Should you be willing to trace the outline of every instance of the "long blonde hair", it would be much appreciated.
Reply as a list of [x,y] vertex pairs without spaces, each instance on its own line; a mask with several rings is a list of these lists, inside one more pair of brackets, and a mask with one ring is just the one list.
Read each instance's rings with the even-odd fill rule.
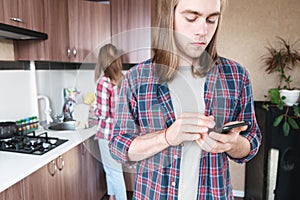
[[[176,46],[174,36],[174,17],[175,9],[178,3],[178,0],[159,0],[158,3],[158,9],[159,14],[156,23],[157,23],[157,27],[153,33],[152,43],[153,61],[156,65],[155,69],[157,73],[161,80],[168,81],[173,79],[176,71],[178,67],[178,56],[175,52]],[[192,70],[194,75],[202,77],[206,75],[212,67],[214,62],[218,56],[216,45],[218,33],[219,33],[222,14],[219,19],[216,31],[212,39],[206,48],[207,53],[203,53],[200,57],[200,65],[206,67],[202,68],[196,70],[192,65]],[[221,0],[221,15],[223,11],[227,0]]]
[[98,60],[95,67],[95,76],[94,78],[96,82],[98,80],[100,76],[104,76],[109,77],[112,82],[113,83],[119,85],[123,77],[122,70],[122,63],[121,58],[116,47],[111,44],[107,44],[102,47],[101,48],[98,55]]

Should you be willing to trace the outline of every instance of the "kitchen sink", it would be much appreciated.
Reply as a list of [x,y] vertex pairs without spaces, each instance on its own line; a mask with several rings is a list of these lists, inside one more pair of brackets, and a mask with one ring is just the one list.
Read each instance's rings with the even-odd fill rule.
[[66,122],[54,123],[49,124],[45,126],[44,125],[44,129],[48,130],[57,131],[71,131],[76,129],[76,121],[64,121]]

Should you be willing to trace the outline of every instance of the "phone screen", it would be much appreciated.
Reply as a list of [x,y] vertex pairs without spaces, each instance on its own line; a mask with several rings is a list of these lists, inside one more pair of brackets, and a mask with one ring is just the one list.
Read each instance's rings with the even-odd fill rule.
[[241,122],[239,123],[228,125],[223,126],[221,133],[226,134],[224,133],[228,133],[231,129],[243,126],[250,125],[250,122]]

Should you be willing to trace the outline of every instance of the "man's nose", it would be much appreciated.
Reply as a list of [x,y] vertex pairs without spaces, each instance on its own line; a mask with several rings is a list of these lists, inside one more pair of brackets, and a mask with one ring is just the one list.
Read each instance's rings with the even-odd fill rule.
[[207,34],[208,32],[208,26],[206,20],[203,18],[198,18],[197,23],[195,23],[195,34],[198,35],[202,36]]

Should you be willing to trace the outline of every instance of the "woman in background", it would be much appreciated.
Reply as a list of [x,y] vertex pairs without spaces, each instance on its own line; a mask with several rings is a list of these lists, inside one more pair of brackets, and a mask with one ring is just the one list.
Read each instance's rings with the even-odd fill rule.
[[96,136],[98,140],[99,147],[102,161],[105,173],[106,174],[107,192],[110,197],[109,200],[127,200],[126,192],[126,188],[121,164],[116,162],[111,156],[109,152],[108,143],[112,136],[113,123],[114,119],[114,110],[118,95],[118,86],[123,78],[122,69],[122,65],[120,57],[119,57],[117,48],[111,44],[106,44],[100,49],[98,57],[98,61],[95,67],[96,95],[96,104],[95,115],[98,119],[98,126]]

